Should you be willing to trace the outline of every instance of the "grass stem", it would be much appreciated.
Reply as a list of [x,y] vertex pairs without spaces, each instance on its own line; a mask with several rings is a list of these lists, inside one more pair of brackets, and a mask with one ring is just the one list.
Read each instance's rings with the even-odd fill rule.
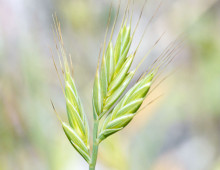
[[96,163],[97,159],[98,151],[98,147],[99,143],[97,139],[98,128],[99,124],[99,120],[95,120],[94,122],[93,135],[93,142],[92,155],[91,164],[90,162],[89,170],[95,170]]

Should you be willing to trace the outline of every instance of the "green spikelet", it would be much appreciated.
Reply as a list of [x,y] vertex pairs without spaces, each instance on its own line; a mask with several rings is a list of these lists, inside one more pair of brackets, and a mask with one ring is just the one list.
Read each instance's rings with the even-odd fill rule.
[[108,115],[103,124],[98,138],[100,142],[106,138],[110,135],[124,128],[132,119],[137,111],[140,107],[144,100],[150,88],[152,80],[155,74],[151,73],[146,76],[141,80],[134,85],[124,96],[120,101],[114,108],[110,114]]
[[93,97],[92,101],[93,105],[93,113],[95,121],[99,116],[103,109],[103,90],[105,87],[104,83],[101,82],[105,82],[105,81],[101,79],[103,77],[100,77],[99,68],[99,62],[97,67],[95,79],[93,87]]
[[80,154],[89,164],[90,160],[89,149],[87,145],[86,147],[86,144],[74,129],[66,124],[67,123],[62,123],[62,126],[65,133],[67,137],[72,145]]
[[[62,87],[66,102],[66,107],[69,125],[65,123],[59,118],[60,121],[62,125],[64,131],[67,137],[72,145],[89,164],[91,159],[90,157],[89,144],[89,129],[88,122],[81,103],[74,81],[71,75],[70,68],[68,62],[66,53],[64,47],[62,35],[59,21],[56,16],[52,19],[54,20],[55,29],[54,33],[57,33],[58,43],[56,46],[58,53],[60,64],[64,79],[65,89],[63,89],[63,86],[58,72],[57,67],[53,58],[54,65],[58,75],[58,77]],[[57,113],[52,102],[51,102],[55,112]],[[70,56],[71,65],[72,67],[72,61]],[[61,60],[60,56],[61,58],[62,56],[62,62]],[[59,47],[60,49],[57,48]],[[64,69],[63,67],[64,64]]]
[[135,72],[128,72],[134,59],[134,55],[127,56],[128,54],[132,40],[130,26],[126,26],[126,22],[120,30],[117,38],[116,43],[114,49],[111,40],[109,43],[105,54],[102,58],[102,64],[100,70],[97,71],[93,91],[93,99],[95,116],[96,116],[100,119],[114,104],[127,87],[133,76]]
[[77,92],[75,84],[73,79],[71,76],[67,62],[65,62],[65,92],[66,106],[69,124],[70,126],[64,123],[62,123],[64,131],[68,138],[71,143],[74,147],[83,157],[87,162],[90,160],[89,153],[89,131],[88,122],[84,113],[83,110],[81,102]]

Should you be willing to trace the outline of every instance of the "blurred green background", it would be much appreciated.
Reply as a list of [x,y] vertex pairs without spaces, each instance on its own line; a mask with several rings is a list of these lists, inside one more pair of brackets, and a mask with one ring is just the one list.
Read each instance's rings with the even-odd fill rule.
[[[74,68],[74,77],[91,126],[92,118],[92,108],[91,101],[93,80],[95,72],[100,44],[103,42],[110,4],[109,0],[15,0],[0,0],[0,170],[88,170],[88,165],[71,146],[64,134],[58,120],[53,112],[50,102],[51,98],[63,120],[67,120],[63,94],[52,62],[50,48],[54,51],[55,44],[52,31],[53,23],[52,14],[56,12],[61,24],[66,49],[72,56]],[[161,98],[145,109],[122,131],[109,138],[100,145],[97,170],[220,170],[220,32],[220,1],[214,0],[165,0],[148,30],[133,65],[134,67],[161,34],[166,31],[165,35],[144,63],[138,74],[145,69],[156,59],[169,43],[182,32],[187,31],[183,50],[162,74],[161,79],[174,70],[176,71],[167,79],[146,99],[150,101],[159,95],[164,94]],[[149,0],[143,14],[132,48],[135,49],[143,32],[145,26],[159,4],[159,0]],[[135,0],[134,7],[134,15],[132,24],[134,28],[144,2],[143,0]],[[122,4],[116,31],[117,33],[126,5],[126,0],[122,0]],[[113,5],[111,25],[116,14],[118,1],[112,0]],[[59,59],[55,54],[57,64]]]

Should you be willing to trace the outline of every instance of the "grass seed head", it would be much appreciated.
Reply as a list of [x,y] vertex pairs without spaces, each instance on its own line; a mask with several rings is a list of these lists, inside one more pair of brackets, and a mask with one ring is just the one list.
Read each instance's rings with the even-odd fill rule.
[[[134,85],[122,96],[133,77],[135,73],[146,58],[159,41],[163,35],[159,38],[156,42],[133,71],[130,71],[131,66],[149,25],[155,16],[161,4],[161,2],[147,25],[135,51],[129,54],[132,41],[138,26],[147,0],[145,2],[136,25],[132,33],[131,32],[131,24],[133,8],[129,24],[126,23],[129,19],[130,7],[130,0],[128,2],[117,38],[115,44],[113,44],[112,39],[115,30],[115,26],[118,18],[120,7],[120,0],[117,12],[111,32],[108,44],[106,40],[109,24],[107,28],[103,45],[103,52],[101,47],[100,51],[97,68],[93,88],[93,95],[92,99],[94,120],[93,141],[93,149],[92,156],[90,159],[89,140],[89,131],[88,122],[84,113],[83,109],[71,72],[73,73],[73,68],[70,56],[71,67],[69,67],[69,62],[67,58],[63,43],[63,40],[61,32],[60,25],[55,15],[54,21],[55,29],[53,34],[57,34],[58,44],[55,45],[58,53],[60,65],[64,79],[65,88],[64,89],[53,57],[54,66],[57,72],[60,83],[65,96],[69,125],[61,121],[64,132],[72,145],[90,165],[90,169],[94,170],[96,162],[98,148],[98,144],[109,136],[123,129],[133,118],[140,110],[139,109],[147,96],[152,83],[157,77],[156,75],[163,66],[167,66],[172,60],[180,46],[175,46],[175,43],[171,44],[155,61],[150,68],[145,71]],[[107,113],[108,113],[103,122],[100,129],[99,126],[99,120]],[[110,23],[111,9],[110,9],[108,23]]]
[[[66,135],[70,142],[73,146],[83,157],[88,163],[90,162],[89,145],[89,131],[88,122],[81,103],[73,78],[71,74],[71,70],[69,66],[69,61],[68,61],[64,47],[63,40],[61,32],[60,24],[55,15],[54,19],[54,23],[55,27],[54,33],[57,37],[58,41],[58,44],[56,40],[55,35],[54,34],[54,39],[56,44],[56,47],[59,58],[60,65],[62,72],[62,73],[64,80],[65,87],[63,90],[63,88],[59,74],[55,63],[54,58],[53,60],[64,94],[66,102],[67,115],[68,117],[69,125],[68,125],[60,120],[62,124],[63,129]],[[72,71],[73,73],[71,58],[70,56],[70,60]],[[61,58],[62,56],[62,60],[61,62]]]
[[99,140],[100,142],[112,134],[124,128],[132,119],[142,104],[151,86],[152,78],[153,80],[154,75],[155,74],[151,73],[147,75],[143,78],[143,79],[137,82],[124,96],[109,114],[105,120],[102,126],[99,136]]
[[[126,88],[130,81],[133,75],[132,73],[128,73],[133,60],[134,55],[127,56],[129,51],[132,39],[130,25],[129,26],[125,23],[123,24],[120,30],[114,48],[112,41],[109,42],[107,49],[102,58],[101,69],[98,65],[94,83],[93,92],[94,115],[100,119],[111,107],[117,100],[121,96],[116,94],[122,94]],[[123,83],[123,89],[121,86]],[[114,100],[113,98],[114,95]]]

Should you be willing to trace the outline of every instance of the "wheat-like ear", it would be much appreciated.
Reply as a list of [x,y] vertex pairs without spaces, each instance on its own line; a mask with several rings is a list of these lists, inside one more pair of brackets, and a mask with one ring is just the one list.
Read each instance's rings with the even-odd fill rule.
[[124,128],[132,119],[143,102],[150,88],[152,80],[155,74],[155,73],[152,72],[144,77],[141,81],[137,82],[124,96],[120,101],[114,108],[107,117],[104,122],[101,129],[98,137],[99,141],[100,142],[106,138],[110,135]]
[[[129,57],[128,54],[132,40],[131,33],[131,28],[129,24],[127,26],[127,22],[123,23],[121,27],[116,41],[115,46],[114,47],[112,41],[112,37],[114,30],[116,21],[118,17],[120,5],[119,5],[117,14],[114,23],[111,34],[110,40],[108,44],[107,49],[102,58],[101,68],[97,67],[96,77],[94,84],[93,97],[95,112],[99,119],[107,112],[108,112],[111,107],[117,100],[124,91],[129,83],[135,72],[129,72],[130,67],[134,57],[135,56],[131,54]],[[125,16],[127,12],[123,15]],[[123,86],[120,85],[123,84]]]
[[[83,111],[83,109],[73,78],[71,74],[71,69],[73,73],[72,63],[71,59],[68,61],[64,47],[63,40],[61,32],[60,24],[56,16],[52,19],[54,19],[54,23],[55,27],[54,33],[56,34],[58,41],[56,44],[57,51],[59,56],[60,64],[60,66],[62,70],[64,80],[65,88],[63,89],[66,101],[67,116],[68,116],[69,125],[61,121],[63,129],[66,135],[70,142],[73,146],[82,156],[89,164],[90,160],[89,141],[89,131],[88,122],[86,118],[86,116]],[[56,69],[58,75],[60,80],[60,77],[57,70],[57,67],[53,58],[54,65]],[[62,56],[63,64],[60,58],[60,56]],[[71,64],[71,68],[70,70],[69,61]],[[56,38],[55,37],[55,42],[56,42]],[[61,66],[64,65],[64,68]]]
[[[130,52],[130,48],[136,31],[141,19],[144,8],[148,0],[144,2],[138,21],[132,33],[131,28],[133,9],[130,11],[134,0],[128,0],[127,6],[124,12],[119,31],[115,43],[112,39],[119,14],[121,4],[121,0],[119,0],[117,13],[111,31],[109,42],[106,41],[111,17],[111,5],[110,9],[107,27],[104,42],[100,49],[97,68],[93,88],[93,95],[92,99],[94,120],[93,135],[93,143],[92,154],[90,157],[89,136],[89,130],[88,123],[73,78],[73,67],[71,57],[68,59],[64,47],[60,24],[55,15],[54,20],[55,29],[53,33],[57,36],[58,42],[57,44],[55,39],[56,47],[59,58],[60,66],[64,80],[64,88],[54,59],[53,57],[54,65],[65,97],[67,113],[69,124],[65,123],[58,117],[62,125],[64,132],[72,145],[88,163],[90,170],[95,170],[99,143],[101,142],[109,136],[123,129],[133,118],[140,110],[139,109],[147,96],[153,82],[157,77],[159,72],[167,66],[172,60],[179,48],[179,43],[176,47],[174,42],[157,58],[150,68],[145,71],[131,88],[122,96],[136,72],[141,65],[163,36],[163,33],[149,50],[134,70],[130,70],[131,66],[144,37],[148,27],[156,15],[161,5],[162,1],[161,1],[148,23],[134,52]],[[99,126],[100,119],[105,115],[106,116],[100,127]],[[55,113],[57,113],[52,102]]]
[[[146,4],[147,0],[145,0],[141,13],[133,33],[131,33],[131,23],[132,15],[130,18],[130,22],[128,23],[129,18],[128,14],[130,9],[129,6],[130,2],[129,0],[125,11],[120,29],[114,46],[112,40],[112,36],[114,32],[115,26],[119,13],[120,5],[120,1],[119,4],[118,11],[113,25],[109,42],[107,48],[106,52],[104,54],[106,40],[104,41],[104,45],[102,59],[102,63],[98,62],[101,64],[101,68],[97,67],[96,76],[94,84],[93,93],[93,97],[94,111],[97,118],[101,119],[103,115],[110,111],[111,107],[116,103],[119,98],[123,93],[127,87],[134,75],[137,70],[129,71],[134,58],[141,43],[148,27],[148,26],[155,16],[160,6],[160,4],[158,7],[147,25],[136,50],[132,54],[128,55],[133,38],[140,21],[144,8]],[[154,46],[158,43],[156,42]],[[144,58],[146,58],[147,54]],[[137,68],[140,66],[139,64]]]
[[[152,83],[152,81],[158,71],[158,67],[153,67],[148,74],[144,73],[144,75],[138,81],[122,98],[115,106],[111,111],[111,108],[116,102],[125,90],[137,70],[152,50],[160,40],[163,37],[164,33],[158,39],[153,46],[143,58],[134,71],[129,71],[130,67],[143,39],[149,24],[150,24],[157,13],[161,5],[161,1],[156,9],[149,22],[146,26],[144,32],[136,49],[130,56],[128,54],[133,37],[135,33],[141,17],[145,5],[147,1],[146,0],[142,9],[139,19],[132,35],[131,34],[131,25],[127,26],[126,22],[127,18],[123,23],[120,29],[114,48],[112,48],[112,43],[110,43],[105,56],[103,56],[102,65],[100,72],[101,76],[100,86],[100,92],[103,97],[102,100],[102,108],[98,115],[100,119],[106,112],[109,112],[102,125],[98,135],[98,142],[102,141],[109,136],[124,128],[132,119],[142,104],[147,95]],[[112,74],[108,75],[108,69],[111,65],[112,70]],[[111,59],[106,60],[106,56]],[[113,62],[105,62],[111,60]],[[126,11],[124,15],[126,15]]]

